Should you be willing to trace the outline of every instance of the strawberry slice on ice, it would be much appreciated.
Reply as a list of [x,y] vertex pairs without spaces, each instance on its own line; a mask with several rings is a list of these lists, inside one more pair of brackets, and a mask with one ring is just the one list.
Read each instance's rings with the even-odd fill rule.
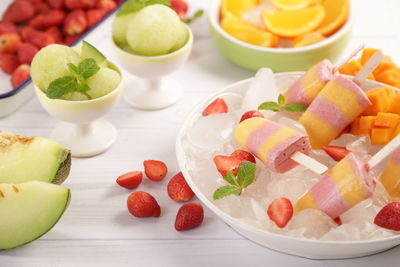
[[247,119],[255,117],[259,117],[264,118],[264,115],[260,112],[256,110],[251,110],[246,112],[242,115],[242,116],[240,120],[240,122],[241,122]]
[[329,156],[336,161],[340,161],[350,153],[351,152],[344,147],[334,146],[324,146],[323,149]]
[[223,98],[217,98],[210,104],[205,108],[202,114],[203,116],[207,116],[215,114],[226,113],[228,112],[228,107]]
[[400,231],[400,202],[393,202],[388,204],[380,210],[380,211],[376,216],[374,220],[375,224],[384,228],[397,231]]
[[240,150],[234,150],[236,151],[232,152],[231,157],[246,161],[253,162],[251,163],[256,163],[255,157],[249,152],[242,150],[238,149]]
[[267,213],[270,219],[275,222],[276,225],[281,228],[284,228],[292,217],[293,215],[293,207],[291,201],[286,198],[282,197],[280,198],[275,200],[270,204],[268,208]]
[[242,160],[231,156],[218,155],[214,157],[214,162],[218,170],[221,174],[222,176],[226,176],[229,171],[232,171],[234,175],[237,175],[238,170],[242,162]]

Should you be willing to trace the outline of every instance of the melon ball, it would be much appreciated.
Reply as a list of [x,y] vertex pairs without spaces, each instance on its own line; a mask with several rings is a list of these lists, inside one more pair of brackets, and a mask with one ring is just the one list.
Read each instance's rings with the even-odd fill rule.
[[136,14],[137,13],[130,13],[125,15],[117,16],[115,19],[112,25],[112,36],[115,43],[121,48],[128,44],[127,43],[126,34],[128,29],[128,25],[130,21]]
[[133,16],[129,22],[126,34],[126,38],[129,45],[136,54],[147,56],[157,56],[166,54],[172,51],[180,44],[182,45],[182,40],[187,40],[187,30],[181,30],[185,27],[180,20],[179,16],[170,8],[164,5],[154,4],[156,5],[151,5],[144,8],[134,16]]
[[92,89],[86,92],[93,98],[91,99],[93,99],[101,97],[105,95],[106,95],[112,91],[117,88],[117,87],[120,83],[121,79],[121,75],[116,71],[107,67],[101,67],[99,71],[91,77],[90,78],[86,80],[87,85]]

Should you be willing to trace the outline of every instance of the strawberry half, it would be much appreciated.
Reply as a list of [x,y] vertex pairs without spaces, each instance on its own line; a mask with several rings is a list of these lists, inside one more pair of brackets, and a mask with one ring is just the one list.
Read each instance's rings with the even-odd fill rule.
[[259,117],[264,118],[264,115],[260,112],[256,110],[251,110],[246,112],[242,115],[242,116],[240,120],[240,122],[241,122],[247,119],[255,117]]
[[282,197],[280,198],[275,200],[269,205],[267,213],[270,219],[275,222],[276,225],[281,228],[284,228],[292,217],[293,215],[293,207],[291,201],[286,198]]
[[184,202],[189,200],[193,198],[195,194],[187,183],[182,173],[183,172],[180,172],[173,177],[172,177],[170,181],[168,182],[167,189],[168,194],[171,199],[177,202]]
[[237,175],[238,170],[242,162],[242,160],[231,156],[218,155],[214,157],[214,162],[218,171],[220,172],[222,176],[223,176],[227,175],[228,171],[232,171],[234,175]]
[[181,231],[191,229],[197,227],[202,224],[204,217],[204,211],[202,206],[198,203],[190,203],[183,205],[178,211],[175,222],[175,228],[177,231]]
[[400,231],[400,202],[393,202],[388,204],[380,210],[380,211],[376,216],[374,220],[375,224],[384,228],[397,231]]
[[342,222],[340,217],[336,217],[334,220],[334,221],[338,226],[342,225]]
[[133,171],[135,172],[129,172],[122,175],[118,177],[116,181],[119,186],[129,189],[134,189],[138,187],[141,184],[143,176],[142,172],[138,171]]
[[256,163],[256,160],[254,156],[250,153],[246,151],[242,150],[235,150],[231,155],[231,157],[236,158],[242,160],[251,162]]
[[217,98],[210,104],[205,108],[202,114],[203,116],[207,116],[215,114],[227,113],[228,111],[228,107],[223,98]]
[[166,175],[168,171],[166,164],[160,161],[152,160],[147,160],[143,162],[144,168],[145,173],[147,177],[151,180],[155,181],[159,181],[163,180]]
[[323,150],[333,159],[336,161],[340,161],[350,153],[351,152],[344,147],[334,146],[323,146]]

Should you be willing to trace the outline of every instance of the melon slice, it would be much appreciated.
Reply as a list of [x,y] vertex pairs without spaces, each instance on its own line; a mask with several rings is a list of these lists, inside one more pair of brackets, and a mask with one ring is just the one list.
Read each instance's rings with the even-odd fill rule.
[[85,41],[84,40],[82,45],[81,52],[81,57],[84,59],[89,58],[93,58],[96,62],[96,63],[100,65],[104,63],[106,60],[106,58],[99,50],[89,43]]
[[71,156],[70,151],[66,149],[54,141],[46,138],[36,137],[28,137],[20,135],[14,135],[0,131],[0,183],[20,183],[28,181],[35,180],[60,184],[68,177],[71,165]]
[[68,205],[70,197],[70,190],[57,185],[36,181],[32,181],[20,184],[0,184],[0,250],[10,249],[21,246],[37,239],[50,230],[58,221],[66,209]]

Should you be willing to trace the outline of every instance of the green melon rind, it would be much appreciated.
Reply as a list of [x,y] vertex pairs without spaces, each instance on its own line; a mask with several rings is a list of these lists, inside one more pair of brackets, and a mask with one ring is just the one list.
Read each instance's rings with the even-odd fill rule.
[[81,55],[82,59],[93,58],[96,62],[96,63],[100,65],[104,63],[106,61],[106,57],[95,47],[89,43],[85,41],[84,40],[81,49]]
[[68,150],[66,150],[62,152],[60,163],[61,162],[59,166],[55,176],[51,182],[59,185],[63,183],[68,177],[70,172],[71,166],[72,165],[71,152]]

